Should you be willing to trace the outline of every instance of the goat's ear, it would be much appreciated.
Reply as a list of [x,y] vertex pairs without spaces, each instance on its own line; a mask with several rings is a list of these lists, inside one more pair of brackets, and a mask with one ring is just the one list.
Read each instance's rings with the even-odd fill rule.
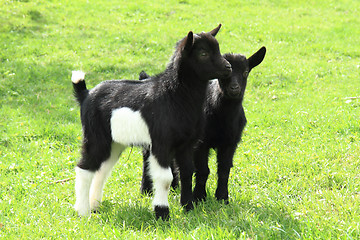
[[220,29],[222,25],[220,23],[217,27],[209,32],[211,35],[215,37],[218,32]]
[[191,49],[193,45],[193,39],[194,41],[193,35],[193,33],[194,32],[190,31],[187,36],[186,38],[186,42],[184,48],[185,51],[190,52]]
[[255,53],[250,57],[248,59],[249,64],[249,68],[250,70],[260,64],[263,60],[265,56],[266,52],[266,48],[264,47],[261,48]]
[[139,74],[139,80],[142,80],[150,78],[150,74],[149,76],[143,69]]

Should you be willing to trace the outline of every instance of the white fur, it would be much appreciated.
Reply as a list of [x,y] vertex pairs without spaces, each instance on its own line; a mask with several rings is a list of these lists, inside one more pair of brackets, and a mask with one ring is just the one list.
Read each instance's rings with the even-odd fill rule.
[[158,162],[156,158],[151,154],[149,158],[149,172],[151,177],[153,181],[154,193],[153,206],[169,206],[168,201],[168,195],[173,177],[170,167],[166,168],[161,167]]
[[112,115],[110,120],[112,137],[115,142],[120,143],[124,145],[129,145],[134,144],[138,145],[142,144],[151,145],[151,140],[148,127],[146,123],[142,117],[140,111],[133,111],[132,109],[125,107],[113,110]]
[[76,202],[74,207],[80,216],[86,216],[90,215],[90,211],[89,192],[92,180],[94,176],[94,172],[93,172],[76,167],[75,170],[76,174],[75,187],[76,198]]
[[101,202],[103,190],[106,181],[109,176],[110,176],[112,169],[119,159],[119,157],[121,153],[125,148],[124,146],[114,143],[112,145],[110,157],[104,162],[102,163],[100,167],[96,172],[94,178],[93,178],[90,190],[90,206],[91,210],[97,210]]
[[74,84],[76,84],[85,79],[85,73],[81,71],[72,71],[72,75],[71,79]]

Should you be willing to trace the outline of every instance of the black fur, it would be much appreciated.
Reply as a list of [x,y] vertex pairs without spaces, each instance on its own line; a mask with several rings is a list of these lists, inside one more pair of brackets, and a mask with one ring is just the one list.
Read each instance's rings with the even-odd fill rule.
[[207,179],[210,171],[208,165],[208,156],[210,148],[214,148],[217,152],[218,176],[218,181],[215,195],[218,200],[223,200],[228,203],[228,182],[230,169],[233,165],[233,156],[237,147],[238,142],[240,141],[242,132],[247,122],[242,104],[249,72],[255,67],[262,62],[265,56],[266,50],[264,46],[248,59],[245,56],[237,54],[225,54],[224,57],[231,63],[233,70],[230,78],[221,78],[217,81],[211,81],[205,106],[205,115],[206,121],[204,135],[195,152],[194,156],[196,183],[194,191],[194,197],[197,202],[206,198],[206,192],[205,188]]
[[85,81],[80,81],[79,83],[75,84],[73,82],[74,94],[74,95],[79,103],[81,104],[84,101],[88,94],[88,90],[87,90]]
[[165,221],[169,220],[169,208],[167,207],[159,206],[155,206],[155,210],[154,208],[156,215],[156,219],[161,218]]
[[[148,195],[152,194],[153,190],[153,186],[150,174],[148,173],[149,165],[148,159],[150,156],[150,151],[148,147],[144,147],[143,152],[143,172],[141,184],[141,193],[147,195]],[[176,161],[172,161],[171,166],[171,168],[173,176],[173,180],[171,186],[172,189],[176,189],[179,185],[179,175],[178,168],[175,162]],[[148,78],[150,76],[143,78],[140,77],[140,81],[141,80]],[[147,74],[143,71],[142,72],[143,74]],[[143,77],[146,75],[142,75]]]
[[[190,31],[187,36],[178,42],[173,56],[165,71],[145,81],[115,80],[102,82],[89,91],[80,83],[74,85],[75,94],[81,106],[81,118],[83,129],[83,142],[82,157],[78,164],[79,168],[95,172],[110,155],[112,141],[110,121],[113,110],[126,106],[134,111],[140,111],[142,117],[146,122],[151,138],[151,152],[156,158],[160,166],[166,168],[170,166],[171,160],[175,158],[180,170],[180,176],[182,185],[181,192],[181,205],[186,206],[192,206],[192,186],[191,179],[193,172],[193,165],[192,161],[194,144],[200,136],[203,123],[203,104],[205,100],[207,84],[210,79],[228,76],[231,72],[231,66],[220,54],[218,43],[214,37],[221,26],[208,33],[194,34]],[[157,212],[155,207],[156,216],[166,218],[166,214]],[[142,145],[142,142],[134,142],[133,145]]]
[[[210,82],[204,109],[205,117],[205,127],[203,135],[197,146],[194,156],[194,161],[196,170],[196,185],[194,191],[194,197],[197,202],[206,198],[206,182],[210,171],[208,165],[208,156],[210,148],[214,148],[217,152],[218,172],[218,184],[215,196],[219,200],[223,200],[228,203],[228,181],[230,169],[233,164],[233,158],[238,142],[240,141],[242,132],[246,124],[246,119],[244,110],[242,104],[249,72],[255,67],[260,64],[265,56],[266,50],[264,46],[248,59],[244,56],[239,54],[225,54],[224,57],[231,63],[233,71],[230,78],[222,78]],[[141,192],[147,192],[151,191],[151,182],[147,182],[148,178],[148,173],[144,170]],[[140,79],[150,77],[145,72],[141,72]],[[176,166],[172,166],[173,172],[176,175]],[[144,166],[147,161],[147,157],[145,153],[144,158]],[[176,186],[176,179],[174,179],[172,186]]]

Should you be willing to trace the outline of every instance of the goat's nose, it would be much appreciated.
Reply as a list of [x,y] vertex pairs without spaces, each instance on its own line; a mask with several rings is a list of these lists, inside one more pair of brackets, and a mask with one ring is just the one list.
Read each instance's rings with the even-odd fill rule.
[[225,68],[230,69],[232,68],[230,63],[227,63],[225,66]]
[[240,88],[240,86],[236,84],[232,85],[229,87],[233,90],[236,90]]

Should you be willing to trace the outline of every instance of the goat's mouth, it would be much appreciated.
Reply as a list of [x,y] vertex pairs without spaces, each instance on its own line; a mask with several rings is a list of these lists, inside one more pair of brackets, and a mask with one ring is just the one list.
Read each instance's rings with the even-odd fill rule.
[[241,92],[240,91],[236,92],[232,91],[229,91],[227,94],[228,97],[235,99],[240,98],[241,94]]
[[229,98],[237,99],[241,97],[241,89],[239,88],[235,89],[228,89],[225,91],[225,95]]

